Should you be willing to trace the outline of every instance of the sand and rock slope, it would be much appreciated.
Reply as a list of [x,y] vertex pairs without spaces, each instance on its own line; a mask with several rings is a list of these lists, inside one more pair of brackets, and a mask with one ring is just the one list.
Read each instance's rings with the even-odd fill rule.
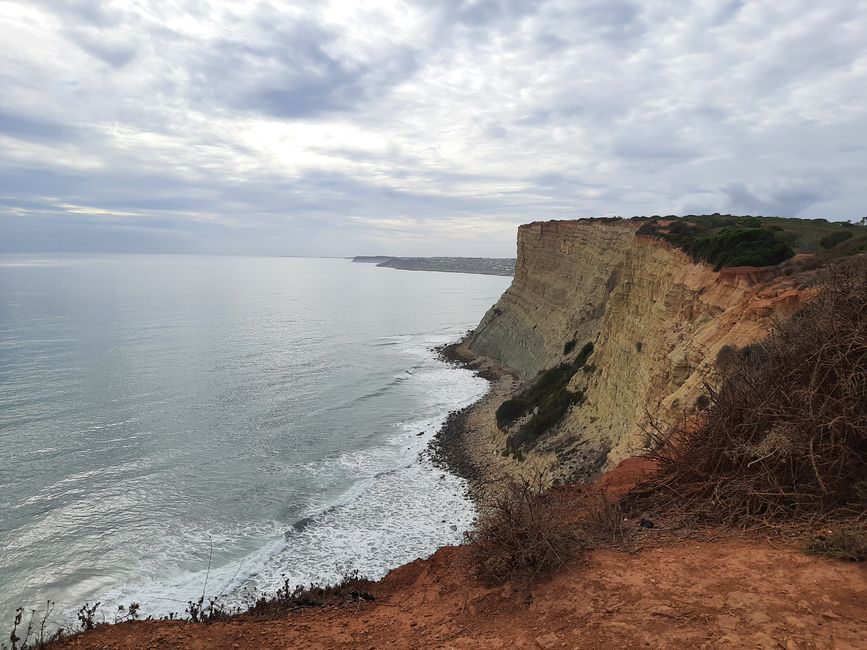
[[485,588],[467,577],[464,548],[444,548],[427,560],[420,560],[395,570],[371,589],[377,600],[337,607],[302,609],[280,618],[263,620],[244,617],[206,625],[183,622],[137,622],[103,627],[69,640],[63,647],[84,650],[132,648],[246,649],[419,648],[531,648],[536,649],[729,648],[857,650],[867,648],[867,567],[828,561],[754,540],[682,541],[636,554],[604,549],[592,552],[584,563],[578,563],[526,592],[509,587]]
[[595,347],[587,365],[571,379],[570,390],[584,392],[584,402],[577,406],[528,453],[551,459],[551,469],[564,479],[586,478],[640,451],[645,440],[642,430],[652,418],[671,423],[693,412],[721,349],[727,346],[743,347],[764,337],[773,319],[790,315],[815,293],[802,285],[802,277],[784,275],[780,269],[726,268],[716,273],[709,264],[695,263],[684,252],[655,237],[638,234],[641,220],[538,221],[518,228],[518,260],[513,284],[486,314],[469,341],[469,348],[476,354],[495,359],[516,372],[524,380],[530,380],[539,371],[572,359],[587,342]]

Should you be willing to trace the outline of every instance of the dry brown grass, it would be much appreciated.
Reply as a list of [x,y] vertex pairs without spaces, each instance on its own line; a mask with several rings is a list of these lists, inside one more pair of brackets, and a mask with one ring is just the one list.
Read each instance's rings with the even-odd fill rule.
[[614,497],[602,490],[591,488],[585,492],[580,525],[587,541],[595,547],[600,546],[617,546],[626,541],[628,534],[625,524],[625,517],[618,498]]
[[731,356],[716,387],[709,387],[711,403],[699,426],[684,424],[663,437],[651,431],[660,472],[626,499],[630,507],[651,511],[679,509],[698,521],[742,525],[758,521],[769,523],[832,517],[864,521],[867,504],[867,264],[862,259],[847,267],[831,269],[819,296],[794,317],[775,326],[765,342]]
[[292,611],[304,608],[331,605],[344,605],[348,603],[374,600],[374,596],[368,592],[375,582],[361,576],[356,570],[344,576],[337,584],[324,586],[315,584],[292,587],[287,579],[274,596],[261,596],[245,610],[237,612],[237,614],[261,618],[278,618]]

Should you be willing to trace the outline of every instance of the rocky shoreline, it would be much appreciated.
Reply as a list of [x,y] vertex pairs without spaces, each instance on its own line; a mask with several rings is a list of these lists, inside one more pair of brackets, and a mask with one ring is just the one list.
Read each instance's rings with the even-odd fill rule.
[[502,453],[505,448],[505,435],[496,425],[495,410],[517,387],[519,380],[509,369],[490,359],[476,355],[467,347],[471,332],[459,341],[434,349],[443,361],[468,369],[490,382],[489,390],[475,403],[450,413],[428,448],[431,459],[436,465],[468,481],[469,495],[477,506],[484,506],[502,484],[510,479],[529,476],[538,471],[544,471],[552,459],[543,457],[529,462],[517,460]]
[[440,359],[450,364],[474,371],[479,376],[490,382],[489,388],[483,396],[471,405],[452,411],[434,437],[429,447],[429,453],[434,464],[468,481],[470,497],[478,504],[486,485],[494,478],[491,468],[481,462],[471,446],[469,421],[474,412],[478,411],[489,397],[497,384],[508,374],[506,370],[475,356],[468,348],[467,344],[471,332],[455,343],[440,346],[434,349]]

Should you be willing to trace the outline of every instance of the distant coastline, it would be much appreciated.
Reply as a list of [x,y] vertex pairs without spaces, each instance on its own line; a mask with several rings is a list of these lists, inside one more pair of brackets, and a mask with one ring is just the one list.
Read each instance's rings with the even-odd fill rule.
[[370,263],[378,265],[389,260],[395,259],[394,257],[388,256],[358,256],[351,258],[351,261],[357,263]]
[[514,276],[516,258],[451,257],[400,257],[378,256],[357,256],[352,258],[352,262],[374,264],[379,267],[393,268],[404,270],[447,272],[505,276]]

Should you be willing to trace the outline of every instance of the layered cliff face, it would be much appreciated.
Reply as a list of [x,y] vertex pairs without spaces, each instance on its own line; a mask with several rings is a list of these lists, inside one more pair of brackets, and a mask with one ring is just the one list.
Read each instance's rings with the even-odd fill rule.
[[570,379],[569,390],[584,393],[584,403],[573,405],[564,418],[534,444],[531,453],[556,459],[556,473],[567,478],[586,477],[640,451],[645,443],[644,429],[652,420],[671,423],[694,412],[723,346],[743,347],[764,337],[773,318],[792,314],[813,292],[798,288],[797,281],[769,270],[744,268],[714,272],[709,265],[693,263],[685,253],[658,239],[637,234],[640,221],[544,221],[521,226],[518,232],[518,259],[513,284],[484,317],[468,343],[472,352],[499,360],[528,382],[541,370],[574,358],[588,341],[594,346],[587,364]]

